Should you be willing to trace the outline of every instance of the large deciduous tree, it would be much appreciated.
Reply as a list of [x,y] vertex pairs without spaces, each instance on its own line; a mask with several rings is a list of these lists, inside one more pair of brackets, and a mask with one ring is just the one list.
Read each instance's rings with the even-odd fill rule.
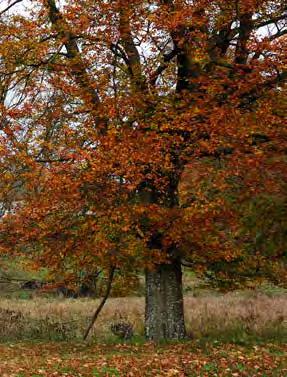
[[80,269],[92,273],[99,264],[107,268],[146,269],[146,335],[148,339],[180,339],[185,337],[181,263],[192,265],[195,270],[212,272],[221,279],[244,277],[247,270],[258,276],[264,271],[280,280],[280,275],[284,270],[284,247],[265,248],[257,245],[251,248],[253,233],[242,235],[241,210],[252,196],[269,195],[283,198],[286,181],[286,126],[284,122],[286,15],[286,3],[281,0],[113,0],[57,1],[53,0],[25,1],[7,1],[0,9],[0,26],[1,200],[14,209],[1,222],[1,248],[32,256],[40,262],[71,275]]

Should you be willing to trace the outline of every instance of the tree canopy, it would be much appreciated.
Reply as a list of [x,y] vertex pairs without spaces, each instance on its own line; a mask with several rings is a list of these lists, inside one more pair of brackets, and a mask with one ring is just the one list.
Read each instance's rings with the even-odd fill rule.
[[0,226],[1,251],[23,253],[56,270],[65,272],[68,276],[81,269],[91,270],[97,265],[127,269],[149,269],[178,257],[199,272],[204,272],[221,281],[229,283],[251,277],[270,278],[277,282],[284,282],[286,262],[286,136],[286,3],[281,0],[169,0],[57,1],[53,0],[25,1],[8,1],[0,9],[0,146],[1,200],[7,208],[14,208],[2,220]]

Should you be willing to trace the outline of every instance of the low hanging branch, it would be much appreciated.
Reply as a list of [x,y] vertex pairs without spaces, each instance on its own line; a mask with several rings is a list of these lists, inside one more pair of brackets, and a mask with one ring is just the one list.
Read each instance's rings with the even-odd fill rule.
[[111,289],[114,276],[115,268],[116,267],[112,266],[109,273],[109,276],[106,289],[106,292],[103,298],[95,312],[89,325],[85,332],[83,339],[86,340],[97,319],[107,300],[110,294]]

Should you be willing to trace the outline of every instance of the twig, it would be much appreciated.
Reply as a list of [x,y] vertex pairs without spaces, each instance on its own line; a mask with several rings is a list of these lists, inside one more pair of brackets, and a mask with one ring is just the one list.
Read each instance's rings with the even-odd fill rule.
[[14,2],[10,4],[4,9],[0,12],[0,15],[4,14],[6,12],[11,8],[18,3],[22,2],[24,0],[15,0]]

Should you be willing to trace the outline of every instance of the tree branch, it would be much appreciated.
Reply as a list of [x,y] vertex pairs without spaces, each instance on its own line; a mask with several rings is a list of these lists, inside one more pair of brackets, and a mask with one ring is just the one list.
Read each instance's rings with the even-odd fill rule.
[[272,41],[278,38],[282,37],[282,36],[287,34],[287,29],[282,29],[284,30],[281,30],[274,34],[269,37],[269,40]]
[[239,34],[236,47],[235,56],[235,64],[246,64],[249,54],[249,52],[247,48],[248,41],[254,26],[252,18],[253,14],[252,12],[248,12],[241,15],[239,17],[240,24],[239,29]]
[[113,265],[110,270],[109,275],[106,291],[105,295],[99,305],[95,312],[89,325],[85,332],[83,339],[86,340],[97,319],[107,300],[110,294],[111,289],[114,276],[115,268]]
[[15,1],[8,5],[5,9],[0,12],[0,16],[5,13],[15,5],[18,3],[22,2],[24,0],[15,0]]
[[286,19],[286,13],[287,7],[284,11],[283,9],[283,14],[279,16],[268,19],[269,20],[261,21],[261,22],[257,20],[257,23],[255,20],[255,25],[256,29],[258,29],[262,27],[270,25],[275,24],[278,22]]
[[155,85],[158,78],[164,71],[168,66],[168,64],[177,54],[177,50],[176,48],[174,49],[168,53],[163,55],[163,61],[151,75],[150,78],[150,85],[153,86]]
[[74,161],[74,159],[72,158],[65,158],[51,159],[47,159],[37,158],[35,161],[35,162],[40,163],[52,163],[69,162]]
[[101,114],[105,114],[104,110],[101,107],[101,102],[96,90],[95,89],[95,83],[87,72],[86,64],[82,58],[77,42],[77,36],[70,31],[68,24],[56,6],[55,1],[53,0],[47,0],[46,2],[49,13],[49,18],[56,30],[59,36],[63,38],[65,47],[67,51],[67,57],[70,61],[70,65],[71,73],[82,92],[82,98],[90,109],[95,112],[95,120],[100,134],[101,133],[105,133],[107,126],[107,118]]
[[287,81],[287,70],[283,70],[280,74],[279,72],[278,75],[272,79],[266,81],[262,83],[256,85],[248,91],[240,95],[241,102],[241,106],[246,106],[246,104],[250,105],[256,101],[261,97],[262,93],[265,89],[271,89]]
[[133,39],[130,24],[130,12],[129,7],[126,2],[121,0],[120,3],[121,6],[120,11],[120,25],[119,23],[120,38],[125,51],[126,58],[124,58],[128,66],[131,81],[134,87],[137,91],[141,91],[145,89],[146,86],[142,71],[140,56]]

